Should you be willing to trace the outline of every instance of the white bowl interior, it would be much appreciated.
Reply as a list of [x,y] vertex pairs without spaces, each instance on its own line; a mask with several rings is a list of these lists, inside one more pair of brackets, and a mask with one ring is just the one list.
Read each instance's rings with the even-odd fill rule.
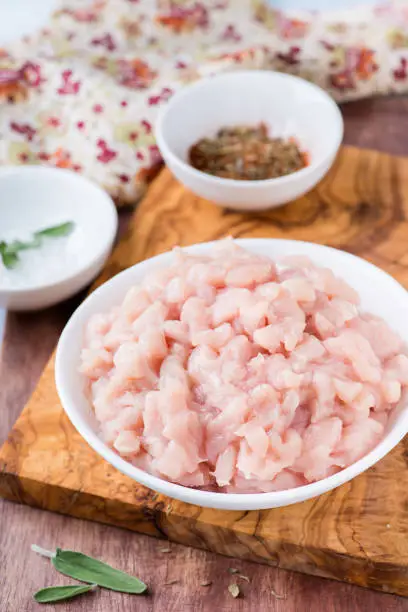
[[290,138],[295,136],[301,148],[309,153],[311,164],[319,164],[336,150],[342,137],[342,122],[340,113],[335,103],[324,91],[302,79],[288,75],[270,71],[239,71],[207,78],[187,88],[174,96],[159,120],[162,139],[173,154],[184,162],[188,162],[188,149],[202,137],[214,136],[219,128],[227,126],[266,123],[271,136]]
[[[101,189],[90,181],[70,171],[44,167],[7,167],[0,169],[0,239],[13,237],[24,239],[35,231],[67,221],[74,221],[78,239],[75,243],[80,251],[80,257],[72,258],[71,262],[61,270],[61,277],[57,280],[62,281],[84,269],[99,257],[112,243],[117,229],[117,214],[111,198]],[[33,288],[29,280],[26,288]],[[20,286],[15,292],[24,289]],[[12,287],[8,292],[14,292]]]
[[[84,381],[78,370],[80,352],[82,347],[84,326],[92,314],[105,311],[121,301],[130,287],[139,282],[151,269],[168,264],[172,257],[172,253],[166,253],[140,263],[119,274],[92,293],[75,312],[61,335],[56,355],[56,377],[57,389],[65,411],[75,427],[94,449],[98,453],[119,470],[137,481],[155,490],[180,500],[207,507],[232,510],[250,510],[283,506],[305,500],[328,491],[351,479],[378,461],[396,445],[408,431],[408,407],[405,403],[395,412],[383,439],[370,453],[344,470],[326,479],[301,487],[278,492],[254,494],[230,494],[201,491],[171,483],[151,475],[128,463],[108,447],[99,436],[99,428],[91,407],[84,393]],[[290,254],[308,255],[317,265],[329,267],[358,291],[361,297],[361,308],[385,319],[391,327],[408,343],[408,327],[406,323],[406,314],[408,310],[408,293],[400,284],[382,270],[359,258],[339,250],[315,244],[289,240],[261,239],[243,239],[236,241],[249,250],[275,259]],[[205,243],[186,248],[191,253],[206,253],[214,243]]]

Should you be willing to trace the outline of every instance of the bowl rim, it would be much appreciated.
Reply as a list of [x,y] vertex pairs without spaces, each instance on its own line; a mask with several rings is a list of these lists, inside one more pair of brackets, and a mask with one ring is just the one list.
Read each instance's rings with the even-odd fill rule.
[[[296,180],[302,180],[326,165],[328,159],[334,158],[342,142],[344,134],[344,121],[340,110],[334,99],[324,90],[315,84],[300,77],[282,72],[269,70],[235,70],[204,77],[185,87],[174,94],[166,105],[160,111],[156,120],[155,133],[156,141],[165,161],[169,160],[174,164],[178,165],[194,177],[204,179],[215,186],[239,186],[244,189],[260,189],[266,186],[281,186]],[[173,106],[186,97],[193,91],[203,89],[216,80],[248,78],[280,79],[284,81],[290,81],[307,88],[318,94],[322,100],[332,108],[337,122],[333,127],[333,136],[330,151],[318,162],[311,161],[307,166],[290,174],[275,178],[258,180],[239,180],[213,176],[195,168],[175,154],[164,136],[164,125],[168,115],[171,111]]]
[[[65,355],[70,353],[71,334],[82,333],[81,319],[85,309],[96,311],[95,306],[104,292],[109,291],[108,287],[127,275],[131,278],[134,269],[147,267],[154,263],[159,263],[164,256],[168,256],[170,251],[148,258],[121,272],[92,292],[75,311],[64,328],[57,346],[55,362],[55,379],[57,391],[63,408],[71,422],[80,434],[99,455],[118,470],[132,479],[149,488],[182,501],[209,508],[231,510],[258,510],[286,506],[307,500],[329,491],[349,481],[375,464],[396,446],[408,432],[408,409],[404,410],[403,417],[398,426],[391,429],[373,449],[359,460],[335,474],[315,482],[286,490],[261,493],[223,493],[200,490],[170,482],[150,474],[126,461],[106,445],[81,416],[70,396],[70,392],[65,381],[66,371]],[[374,269],[379,276],[390,280],[408,303],[408,292],[389,274],[364,259],[332,247],[303,241],[267,238],[245,238],[235,242],[247,248],[255,242],[293,243],[294,247],[300,244],[324,252],[334,252],[350,266],[357,261],[368,268]],[[193,252],[202,248],[211,248],[218,240],[185,247],[187,251]]]
[[33,286],[23,286],[2,288],[0,283],[0,295],[5,296],[13,296],[17,297],[25,295],[29,296],[34,294],[52,289],[56,289],[69,283],[96,265],[98,261],[113,244],[117,233],[118,225],[118,216],[116,207],[110,195],[97,184],[88,178],[71,170],[67,169],[50,166],[19,166],[5,165],[0,168],[0,182],[3,177],[13,173],[18,174],[34,175],[42,174],[46,175],[42,180],[46,181],[48,174],[60,176],[65,176],[72,180],[91,186],[98,195],[109,216],[108,220],[109,226],[109,235],[107,240],[92,252],[92,256],[77,270],[64,275],[58,281],[50,282],[46,281]]

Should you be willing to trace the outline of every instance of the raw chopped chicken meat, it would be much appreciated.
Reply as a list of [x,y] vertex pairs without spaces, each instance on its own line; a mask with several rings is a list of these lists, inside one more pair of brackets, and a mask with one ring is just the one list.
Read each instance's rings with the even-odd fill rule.
[[392,410],[399,404],[408,382],[408,359],[401,339],[379,318],[359,311],[359,294],[327,269],[317,267],[305,257],[291,257],[275,262],[247,251],[228,239],[220,242],[209,256],[195,256],[175,248],[175,263],[148,276],[141,284],[130,289],[122,304],[109,312],[93,315],[86,328],[80,366],[104,441],[131,463],[153,474],[182,485],[224,492],[267,492],[296,487],[330,476],[364,456],[380,441]]

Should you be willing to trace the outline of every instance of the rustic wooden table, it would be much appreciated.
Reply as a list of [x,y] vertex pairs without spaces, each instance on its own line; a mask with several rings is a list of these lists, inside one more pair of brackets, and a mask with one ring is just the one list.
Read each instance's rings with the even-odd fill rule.
[[[55,572],[48,561],[30,552],[30,544],[36,543],[47,548],[63,547],[79,550],[103,559],[140,576],[149,584],[150,594],[139,598],[103,591],[58,606],[59,612],[69,611],[108,612],[131,610],[165,612],[190,610],[197,612],[210,610],[225,611],[320,612],[402,612],[408,610],[407,600],[394,596],[377,593],[353,586],[276,569],[247,562],[238,562],[209,553],[172,544],[169,552],[163,552],[163,541],[102,525],[57,515],[0,500],[0,610],[6,612],[29,612],[39,607],[32,600],[32,594],[42,586],[70,583]],[[8,314],[0,366],[0,443],[3,441],[33,389],[67,319],[80,299],[76,299],[57,307],[37,314]],[[408,99],[397,98],[365,101],[345,105],[343,109],[346,124],[345,143],[374,148],[397,154],[408,154]],[[227,589],[231,581],[230,567],[237,568],[251,579],[250,584],[243,582],[243,597],[233,600]],[[211,586],[197,587],[199,582],[212,581]],[[273,593],[284,596],[278,600]],[[176,580],[174,584],[164,584]]]

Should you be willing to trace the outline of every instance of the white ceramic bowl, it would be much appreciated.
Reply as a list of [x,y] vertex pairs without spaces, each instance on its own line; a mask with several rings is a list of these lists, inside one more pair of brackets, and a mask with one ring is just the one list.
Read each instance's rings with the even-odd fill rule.
[[[159,116],[156,126],[156,139],[164,160],[175,176],[196,194],[221,205],[236,209],[249,210],[260,210],[279,206],[297,198],[312,189],[328,171],[334,160],[343,137],[343,120],[336,103],[320,88],[298,77],[271,71],[238,71],[206,78],[184,89],[172,98]],[[310,165],[288,176],[258,181],[240,181],[212,176],[197,170],[188,163],[188,149],[202,137],[214,136],[219,128],[230,125],[256,125],[263,121],[268,127],[270,136],[296,137],[302,149],[310,154]]]
[[[54,257],[52,279],[45,274],[41,280],[25,275],[22,282],[18,277],[19,267],[15,268],[12,273],[17,279],[15,286],[4,281],[5,269],[0,269],[0,306],[12,310],[32,310],[46,307],[70,297],[91,282],[101,269],[110,253],[117,230],[117,213],[112,200],[102,189],[87,179],[71,171],[54,168],[33,166],[29,167],[0,167],[0,241],[11,232],[17,238],[26,234],[67,221],[74,221],[75,242],[73,256],[67,256],[58,270],[58,253]],[[28,255],[38,258],[38,250],[24,252]]]
[[[124,460],[103,442],[98,433],[98,425],[90,405],[84,394],[84,381],[78,370],[84,328],[91,315],[104,311],[120,303],[129,288],[140,281],[147,273],[158,266],[166,265],[171,261],[172,253],[166,253],[140,263],[119,274],[92,293],[74,313],[61,335],[56,354],[56,385],[64,409],[74,426],[96,452],[120,471],[136,481],[154,490],[180,500],[206,507],[231,510],[253,510],[284,506],[303,501],[326,492],[348,481],[374,464],[387,454],[408,432],[408,406],[404,405],[394,417],[382,441],[369,453],[351,466],[332,476],[302,487],[277,492],[254,494],[230,494],[202,491],[174,484],[149,474]],[[236,241],[251,251],[275,258],[290,254],[308,255],[316,264],[329,267],[359,291],[362,301],[362,308],[384,318],[395,331],[408,343],[408,330],[406,315],[408,308],[408,292],[389,275],[362,259],[332,248],[299,241],[265,239],[245,239]],[[193,253],[207,253],[213,243],[206,243],[190,247],[186,250]]]

